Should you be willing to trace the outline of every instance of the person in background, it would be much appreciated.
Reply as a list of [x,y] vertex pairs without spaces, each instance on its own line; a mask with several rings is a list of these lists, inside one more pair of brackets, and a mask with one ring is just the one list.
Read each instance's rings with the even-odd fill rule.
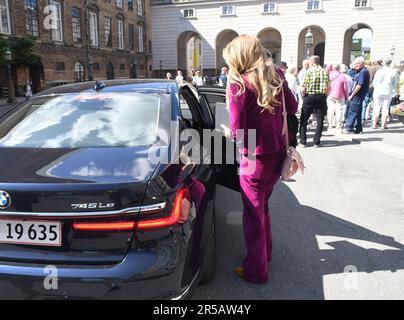
[[307,142],[307,130],[308,120],[315,110],[317,119],[316,132],[314,138],[314,147],[320,147],[325,117],[327,113],[327,95],[329,91],[330,80],[327,71],[319,65],[320,63],[320,57],[315,55],[311,57],[311,67],[307,73],[301,90],[303,98],[303,103],[300,124],[300,143],[301,147],[305,147]]
[[296,97],[296,101],[299,101],[298,95],[299,89],[297,76],[298,74],[298,68],[296,67],[291,67],[293,68],[289,68],[285,74],[285,77],[288,83],[289,88],[295,96]]
[[280,68],[284,74],[284,76],[287,72],[288,67],[287,63],[282,61],[281,64]]
[[25,95],[28,99],[32,97],[33,95],[32,82],[29,80],[27,80],[25,86],[24,84],[24,89]]
[[[349,69],[348,68],[345,64],[341,64],[340,67],[340,71],[345,77],[347,81],[348,85],[348,97],[353,92],[354,80],[353,81],[354,72],[348,74],[348,71],[352,69],[347,70]],[[348,106],[348,101],[346,100],[342,110],[341,121],[344,122],[346,121],[347,110]]]
[[373,121],[373,129],[377,129],[378,118],[379,120],[380,109],[382,112],[382,128],[387,130],[387,122],[389,115],[390,103],[393,97],[397,94],[397,90],[399,79],[397,71],[391,68],[392,61],[391,58],[385,58],[383,61],[383,68],[376,72],[373,82],[374,89],[373,98],[374,102],[373,115],[372,123]]
[[177,82],[181,82],[184,81],[184,77],[183,76],[182,71],[178,70],[177,73],[177,75],[175,79]]
[[348,98],[348,81],[344,74],[340,73],[340,65],[336,64],[337,65],[333,65],[329,74],[330,78],[330,91],[327,100],[328,111],[327,116],[329,125],[328,129],[332,129],[335,119],[335,126],[337,129],[341,128],[342,120],[342,112],[345,104]]
[[221,72],[221,74],[219,76],[219,86],[221,87],[225,87],[227,86],[227,82],[228,68],[226,67],[222,67]]
[[300,89],[299,92],[299,110],[302,106],[303,102],[303,98],[301,94],[301,88],[303,85],[306,74],[310,67],[310,61],[309,59],[305,59],[302,63],[302,68],[299,72],[298,77],[298,84]]
[[201,71],[197,70],[195,73],[195,76],[193,77],[192,82],[195,86],[203,86],[204,84],[203,78],[201,74]]
[[404,64],[401,68],[401,73],[399,83],[399,97],[400,101],[404,101]]
[[[286,149],[282,126],[282,113],[283,107],[282,90],[285,98],[285,105],[288,115],[288,120],[293,119],[294,126],[288,126],[291,140],[291,145],[296,147],[297,120],[295,116],[297,109],[297,102],[287,85],[282,71],[274,68],[273,64],[268,63],[268,56],[261,42],[257,37],[242,35],[231,41],[224,50],[223,54],[229,68],[227,94],[230,116],[230,132],[233,137],[240,138],[239,130],[243,130],[244,141],[240,148],[241,159],[239,176],[243,203],[243,227],[247,253],[241,267],[236,268],[235,272],[240,277],[248,281],[256,283],[265,283],[268,278],[268,265],[272,258],[272,236],[270,216],[268,202],[275,185],[279,180]],[[248,139],[249,129],[254,129],[256,134],[256,146],[248,146]]]
[[362,124],[364,125],[365,123],[369,118],[370,113],[369,106],[371,102],[372,101],[374,88],[373,87],[373,82],[376,72],[382,68],[382,59],[378,59],[368,64],[367,68],[369,72],[370,76],[370,79],[369,90],[364,99],[362,107],[363,107],[362,114]]
[[345,133],[348,134],[352,134],[354,133],[359,134],[363,132],[362,121],[362,107],[364,99],[369,90],[369,84],[370,78],[369,71],[365,67],[365,61],[363,57],[357,57],[354,62],[355,77],[354,78],[354,87],[353,91],[348,98],[349,103],[348,110]]
[[172,79],[172,75],[169,71],[166,75],[166,79],[168,80],[172,80],[173,78]]

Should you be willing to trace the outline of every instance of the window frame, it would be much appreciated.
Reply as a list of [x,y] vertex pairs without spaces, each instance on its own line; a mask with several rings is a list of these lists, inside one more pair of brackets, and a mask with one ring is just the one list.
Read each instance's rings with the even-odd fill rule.
[[[231,4],[226,4],[221,7],[221,16],[224,17],[232,16],[236,16],[236,6]],[[232,8],[232,13],[225,13],[225,8]]]
[[[105,47],[110,48],[112,48],[112,18],[107,16],[104,16],[104,38],[105,36],[104,43]],[[107,34],[107,29],[108,31],[108,37]],[[108,21],[108,24],[105,22]],[[108,25],[108,30],[107,28]]]
[[[196,18],[196,9],[194,8],[187,8],[182,10],[182,15],[184,19],[192,19]],[[189,15],[189,11],[192,11],[193,13],[193,15],[191,16]],[[185,16],[185,12],[187,11],[187,16]]]
[[[275,14],[279,13],[278,8],[278,2],[272,1],[264,3],[263,2],[262,9],[262,14]],[[274,5],[274,10],[272,11],[265,11],[265,6],[268,6],[269,9],[271,5]]]
[[144,29],[143,25],[137,25],[138,29],[138,52],[144,53]]
[[[372,5],[371,0],[357,0],[353,0],[353,8],[356,9],[367,9],[372,7]],[[366,5],[365,6],[361,5],[363,4],[363,1],[366,1]],[[357,1],[360,1],[359,6],[356,6]]]
[[[0,7],[0,33],[7,34],[11,34],[11,23],[10,18],[11,20],[10,13],[10,9],[9,0],[5,0],[5,7],[3,6]],[[2,10],[6,10],[7,16],[7,33],[4,29],[3,31],[3,24],[1,12]]]
[[[27,34],[32,36],[35,37],[39,37],[39,28],[38,17],[39,19],[38,12],[38,0],[24,0],[24,4],[26,20],[26,30]],[[33,3],[34,1],[35,5],[35,6],[34,10],[30,11],[31,13],[29,14],[27,3],[28,2]]]
[[124,33],[124,21],[121,19],[117,19],[117,47],[118,49],[123,50],[125,49],[125,45],[124,40],[125,42]]
[[[323,9],[323,2],[322,0],[306,0],[305,3],[305,11],[308,12],[313,12],[322,11]],[[312,2],[316,2],[318,1],[319,3],[319,5],[317,9],[314,8],[310,9],[309,7],[309,3]]]
[[123,8],[124,4],[123,2],[125,1],[122,0],[115,0],[115,3],[116,7],[121,8]]
[[63,21],[62,16],[63,18],[62,9],[62,3],[58,1],[50,0],[50,5],[57,9],[57,20],[58,28],[55,30],[56,29],[52,29],[51,36],[53,41],[62,42],[63,42],[64,38],[63,27]]
[[[83,40],[82,36],[81,13],[81,9],[77,7],[73,6],[71,7],[72,23],[72,35],[73,43],[77,44],[81,44]],[[75,13],[79,15],[76,16],[74,15]],[[77,38],[77,36],[78,35],[81,37]],[[77,20],[79,21],[74,21]]]
[[[98,47],[99,45],[99,32],[98,19],[98,15],[96,12],[90,11],[89,10],[88,17],[89,29],[90,45],[93,47]],[[92,17],[94,17],[93,22],[94,20],[94,24],[92,27]],[[93,34],[95,37],[94,39],[92,36]],[[95,44],[93,40],[97,40],[95,42]],[[94,26],[94,30],[93,28]]]
[[143,0],[137,0],[137,13],[138,15],[143,17]]

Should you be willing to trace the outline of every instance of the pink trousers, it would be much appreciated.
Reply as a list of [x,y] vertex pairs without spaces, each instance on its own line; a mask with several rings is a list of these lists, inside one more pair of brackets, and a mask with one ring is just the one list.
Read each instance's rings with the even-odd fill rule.
[[[250,160],[246,157],[242,156],[240,167],[240,177],[241,191],[243,203],[243,227],[247,253],[243,263],[245,279],[252,282],[261,283],[267,282],[268,278],[268,264],[271,260],[272,256],[272,235],[268,201],[275,185],[280,178],[282,163],[286,152],[283,150],[276,154],[256,156],[256,160]],[[255,170],[251,170],[255,165]]]

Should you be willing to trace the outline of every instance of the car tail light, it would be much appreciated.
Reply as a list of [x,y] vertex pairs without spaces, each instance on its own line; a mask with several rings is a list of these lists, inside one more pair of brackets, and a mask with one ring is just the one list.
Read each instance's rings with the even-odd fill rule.
[[73,224],[73,228],[78,231],[116,231],[133,230],[135,226],[135,222],[112,222],[110,223],[75,223]]
[[139,221],[136,225],[137,230],[144,230],[160,228],[168,227],[180,223],[184,223],[188,220],[190,209],[190,196],[188,188],[184,187],[178,190],[175,196],[172,209],[169,216],[162,218]]

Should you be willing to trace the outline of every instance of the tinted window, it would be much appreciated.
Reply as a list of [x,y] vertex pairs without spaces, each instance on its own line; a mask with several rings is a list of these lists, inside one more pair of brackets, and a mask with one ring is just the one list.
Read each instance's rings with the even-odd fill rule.
[[54,148],[103,147],[132,146],[139,146],[150,145],[156,142],[162,109],[168,114],[168,107],[161,107],[167,99],[164,95],[139,93],[106,93],[86,93],[37,98],[29,101],[7,117],[0,125],[0,147]]

